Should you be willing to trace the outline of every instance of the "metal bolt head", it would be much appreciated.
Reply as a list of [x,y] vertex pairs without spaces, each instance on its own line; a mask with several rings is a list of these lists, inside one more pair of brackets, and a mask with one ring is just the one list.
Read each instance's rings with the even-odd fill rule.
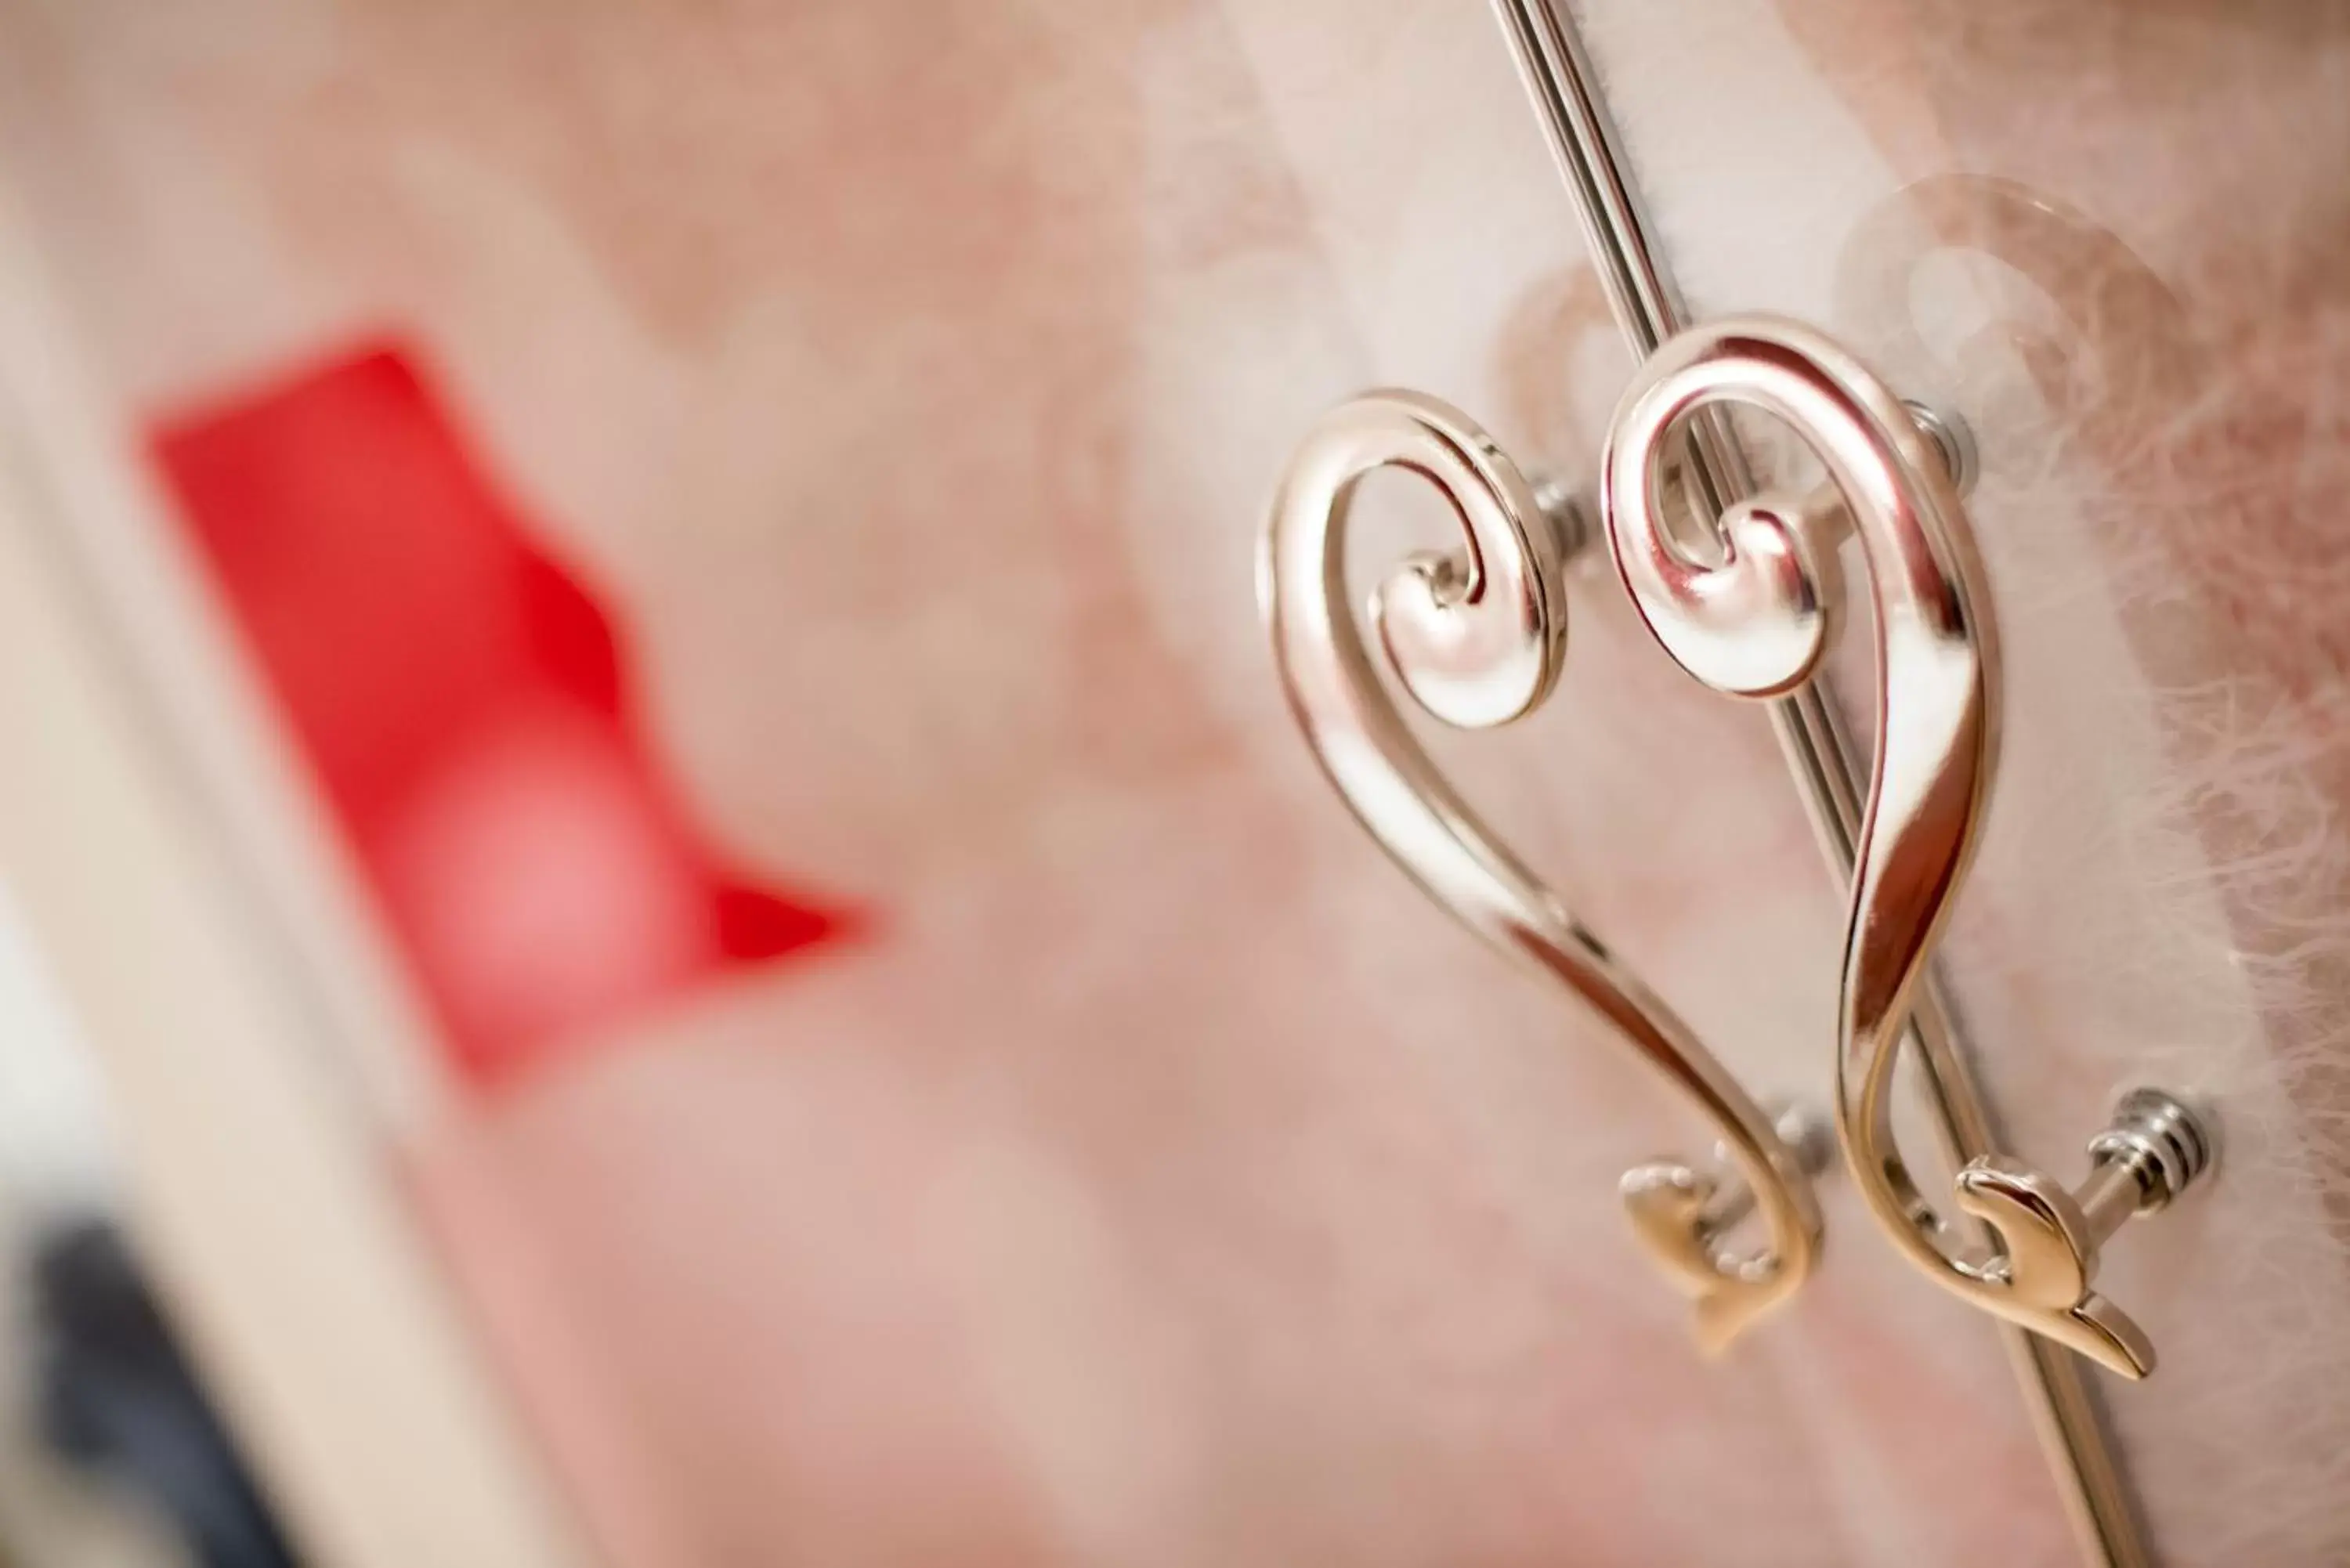
[[1541,514],[1552,528],[1561,562],[1571,562],[1589,549],[1599,536],[1584,497],[1566,483],[1551,473],[1538,472],[1529,474],[1534,499]]
[[2150,1213],[2166,1207],[2209,1170],[2216,1145],[2205,1117],[2176,1097],[2159,1089],[2142,1087],[2130,1090],[2117,1101],[2109,1126],[2092,1140],[2087,1150],[2096,1166],[2126,1165],[2137,1178],[2142,1192],[2138,1213]]
[[1930,439],[1939,449],[1950,479],[1962,496],[1971,492],[1979,472],[1979,456],[1971,431],[1962,419],[1918,401],[1905,400],[1904,404],[1919,430]]

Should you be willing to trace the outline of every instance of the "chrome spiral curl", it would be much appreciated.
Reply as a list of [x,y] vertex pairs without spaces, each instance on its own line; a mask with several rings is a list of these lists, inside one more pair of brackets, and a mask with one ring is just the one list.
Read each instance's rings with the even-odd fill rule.
[[[1974,850],[1996,764],[2000,710],[1996,638],[1965,511],[1945,461],[1895,394],[1833,340],[1794,322],[1755,316],[1705,324],[1666,342],[1642,369],[1617,410],[1603,459],[1600,509],[1617,570],[1650,631],[1684,670],[1718,691],[1748,698],[1778,695],[1809,679],[1832,639],[1840,597],[1833,529],[1856,532],[1873,591],[1877,744],[1859,839],[1843,964],[1835,1117],[1850,1172],[1877,1224],[1913,1263],[1963,1299],[2135,1379],[2152,1369],[2153,1349],[2137,1324],[2090,1287],[2100,1242],[2126,1207],[2104,1202],[2094,1216],[2062,1185],[2032,1168],[1997,1155],[1973,1160],[1957,1177],[1956,1205],[1997,1232],[2001,1250],[1968,1244],[1921,1196],[1891,1131],[1891,1086],[1913,999]],[[1722,402],[1758,408],[1792,427],[1825,466],[1842,506],[1767,494],[1739,503],[1720,520],[1721,560],[1694,562],[1673,541],[1659,486],[1670,435],[1690,413]]]
[[[1714,1351],[1801,1285],[1818,1255],[1820,1217],[1799,1152],[1654,992],[1629,973],[1461,798],[1411,733],[1375,662],[1425,711],[1457,728],[1497,727],[1531,711],[1553,688],[1565,655],[1564,545],[1526,477],[1478,425],[1445,402],[1407,390],[1375,390],[1325,414],[1296,449],[1274,497],[1261,556],[1260,594],[1290,706],[1321,766],[1357,817],[1419,888],[1503,954],[1584,1002],[1709,1121],[1737,1176],[1731,1178],[1674,1161],[1644,1167],[1625,1176],[1621,1193],[1638,1238],[1676,1285],[1693,1300],[1699,1343]],[[1348,600],[1345,574],[1347,517],[1357,482],[1384,466],[1415,472],[1450,502],[1466,535],[1462,551],[1411,557],[1380,583],[1367,609],[1380,656],[1376,661]],[[1759,1210],[1765,1244],[1742,1252],[1729,1241],[1730,1228]]]

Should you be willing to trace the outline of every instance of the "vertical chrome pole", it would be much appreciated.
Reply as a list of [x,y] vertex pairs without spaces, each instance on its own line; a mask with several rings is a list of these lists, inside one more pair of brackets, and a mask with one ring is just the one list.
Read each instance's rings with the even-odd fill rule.
[[[1634,357],[1643,359],[1688,324],[1688,313],[1649,241],[1647,223],[1579,36],[1556,0],[1495,0],[1496,12],[1570,192],[1600,280]],[[2020,1328],[1998,1324],[2085,1563],[2095,1568],[2145,1568],[2152,1562],[2108,1433],[2076,1359],[2069,1352]],[[1842,878],[1851,875],[1860,817],[1860,768],[1825,675],[1769,706],[1773,728],[1830,867]],[[1911,1023],[1938,1135],[1954,1168],[1997,1147],[1989,1114],[1960,1044],[1939,982],[1928,977]],[[1725,422],[1701,414],[1690,432],[1690,471],[1711,516],[1753,490],[1751,472]]]

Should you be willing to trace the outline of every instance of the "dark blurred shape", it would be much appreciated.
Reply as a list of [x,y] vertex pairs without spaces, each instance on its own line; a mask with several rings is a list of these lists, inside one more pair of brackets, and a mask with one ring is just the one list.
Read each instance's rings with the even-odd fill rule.
[[235,619],[262,667],[467,1077],[494,1086],[564,1044],[723,971],[809,947],[838,933],[841,917],[743,882],[693,831],[629,714],[622,651],[608,613],[497,493],[402,348],[366,347],[270,389],[181,419],[156,434],[154,452]]
[[181,1354],[119,1231],[104,1221],[84,1221],[54,1232],[36,1247],[30,1264],[32,1308],[47,1354],[41,1389],[42,1432],[62,1458],[140,1491],[174,1523],[203,1568],[296,1568],[297,1562]]

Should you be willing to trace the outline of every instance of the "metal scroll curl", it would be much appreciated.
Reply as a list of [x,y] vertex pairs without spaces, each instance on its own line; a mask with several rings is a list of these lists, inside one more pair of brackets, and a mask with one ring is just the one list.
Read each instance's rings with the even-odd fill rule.
[[[1874,594],[1877,747],[1857,854],[1844,961],[1836,1076],[1836,1120],[1849,1170],[1877,1224],[1916,1265],[1962,1298],[2133,1378],[2151,1370],[2153,1349],[2137,1324],[2090,1287],[2099,1233],[2070,1191],[2033,1168],[1997,1156],[1974,1160],[1958,1176],[1956,1205],[1998,1232],[2002,1251],[1968,1245],[1922,1197],[1891,1131],[1891,1085],[1913,999],[1973,854],[1996,763],[1999,719],[1997,642],[1963,505],[1947,465],[1893,391],[1829,338],[1791,321],[1750,316],[1686,330],[1652,355],[1618,407],[1603,459],[1601,508],[1617,570],[1652,634],[1685,670],[1716,690],[1749,698],[1782,694],[1809,679],[1830,640],[1840,588],[1825,519],[1845,519],[1858,535]],[[1720,402],[1753,406],[1791,426],[1824,464],[1843,506],[1766,494],[1736,504],[1721,520],[1721,559],[1694,562],[1674,542],[1659,487],[1669,437],[1690,413]]]
[[[1434,717],[1463,729],[1502,725],[1533,710],[1550,691],[1564,659],[1566,623],[1561,576],[1565,546],[1525,476],[1471,420],[1442,401],[1410,391],[1378,390],[1357,398],[1324,415],[1297,447],[1273,501],[1261,558],[1260,593],[1290,706],[1322,768],[1358,819],[1415,883],[1500,951],[1588,1005],[1711,1125],[1737,1174],[1735,1182],[1677,1161],[1643,1167],[1625,1176],[1622,1197],[1643,1245],[1695,1306],[1695,1334],[1714,1351],[1803,1283],[1818,1253],[1820,1221],[1808,1175],[1768,1117],[1664,1003],[1620,964],[1458,795],[1414,737],[1376,667],[1383,662],[1405,692]],[[1367,606],[1377,659],[1349,603],[1345,571],[1348,512],[1358,481],[1386,466],[1415,472],[1446,496],[1464,530],[1464,550],[1412,557],[1381,582]],[[1727,1234],[1749,1210],[1759,1212],[1765,1245],[1742,1253]]]

